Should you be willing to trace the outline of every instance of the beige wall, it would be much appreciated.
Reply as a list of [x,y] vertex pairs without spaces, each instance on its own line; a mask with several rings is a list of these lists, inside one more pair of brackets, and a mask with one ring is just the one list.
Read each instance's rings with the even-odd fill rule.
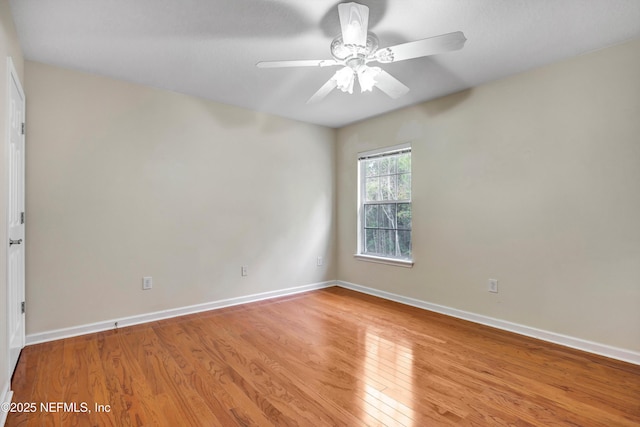
[[[337,159],[338,205],[338,279],[446,306],[625,349],[640,351],[640,77],[640,40],[610,48],[346,127],[338,131]],[[358,152],[408,141],[413,142],[413,243],[415,267],[408,269],[354,260],[356,248],[356,161]],[[487,293],[487,278],[499,278],[499,294]]]
[[[27,334],[292,287],[335,279],[334,243],[335,131],[169,92],[27,61],[25,75],[27,89],[27,209],[29,246],[27,252]],[[142,276],[153,276],[154,288],[148,291],[141,290]],[[241,265],[249,266],[249,276],[240,277]],[[324,267],[315,266],[318,255],[326,258]]]
[[[0,162],[0,200],[2,200],[2,208],[0,208],[0,242],[7,242],[6,217],[7,166],[6,149],[6,126],[7,114],[6,110],[7,90],[7,57],[11,57],[19,77],[24,85],[23,72],[23,60],[8,1],[0,0],[0,136],[2,140],[2,146]],[[7,285],[6,264],[7,258],[6,245],[0,243],[0,357],[0,395],[9,382],[8,369],[8,342],[6,322],[7,316]]]
[[[27,334],[329,280],[338,279],[511,322],[640,352],[640,120],[640,42],[636,41],[566,61],[334,131],[186,96],[31,62],[26,62],[27,124],[27,270]],[[409,269],[356,261],[356,153],[408,141],[413,143],[414,175],[414,267]],[[489,277],[500,279],[500,294],[488,294],[486,282]],[[154,276],[154,290],[141,291],[141,276]],[[240,265],[249,265],[249,277],[240,278]],[[326,257],[323,269],[315,266],[317,256]]]

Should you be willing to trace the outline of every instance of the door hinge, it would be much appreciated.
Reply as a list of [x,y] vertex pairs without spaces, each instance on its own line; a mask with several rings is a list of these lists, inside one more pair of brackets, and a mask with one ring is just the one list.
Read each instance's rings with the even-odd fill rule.
[[22,303],[21,301],[21,313],[24,314],[26,309],[24,300]]
[[20,224],[24,224],[25,222],[25,212],[21,212],[20,217]]
[[22,122],[21,127],[21,134],[24,135],[25,133],[25,124],[26,123]]

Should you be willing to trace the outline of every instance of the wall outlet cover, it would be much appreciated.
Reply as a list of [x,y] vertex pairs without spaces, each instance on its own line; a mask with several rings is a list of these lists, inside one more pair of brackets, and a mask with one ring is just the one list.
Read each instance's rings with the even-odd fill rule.
[[489,279],[488,282],[488,291],[494,293],[498,293],[498,280],[496,279]]

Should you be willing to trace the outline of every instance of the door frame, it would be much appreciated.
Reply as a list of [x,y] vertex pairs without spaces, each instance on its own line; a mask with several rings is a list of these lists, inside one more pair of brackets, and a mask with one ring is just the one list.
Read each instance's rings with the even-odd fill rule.
[[[12,58],[8,55],[7,60],[7,103],[5,117],[6,128],[5,133],[4,151],[5,155],[5,195],[4,199],[5,207],[5,224],[6,240],[4,243],[8,248],[9,230],[9,199],[10,195],[9,186],[9,170],[8,165],[11,160],[8,154],[11,135],[11,130],[9,122],[11,112],[9,103],[11,99],[11,86],[15,83],[18,91],[23,100],[21,113],[23,121],[25,123],[26,103],[26,99],[20,79],[14,65]],[[7,348],[8,376],[9,382],[15,369],[11,362],[10,327],[11,304],[17,303],[9,299],[9,270],[8,266],[9,256],[9,251],[7,248],[6,258],[5,262],[7,267],[5,274],[6,291],[6,310]],[[25,348],[26,340],[25,314],[22,312],[22,333],[20,338],[21,344],[21,348]],[[22,288],[18,291],[24,301],[25,296],[25,289],[24,274],[25,266],[23,261],[22,267],[23,271],[23,275]],[[25,136],[23,132],[22,136],[23,150],[23,174],[26,174],[25,165],[26,161],[25,154]],[[26,189],[26,181],[23,176],[23,194],[19,197],[25,197]],[[26,247],[23,248],[25,252],[23,259],[26,259]]]

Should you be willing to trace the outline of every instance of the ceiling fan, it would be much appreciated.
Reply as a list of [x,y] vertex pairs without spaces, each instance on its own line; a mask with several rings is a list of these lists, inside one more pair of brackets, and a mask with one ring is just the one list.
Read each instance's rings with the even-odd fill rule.
[[319,60],[265,61],[255,64],[260,68],[303,67],[317,67],[342,66],[306,103],[314,103],[321,100],[337,87],[344,92],[353,93],[354,83],[358,81],[361,92],[372,91],[374,86],[392,98],[399,98],[408,92],[409,88],[378,66],[368,66],[373,62],[384,64],[437,54],[460,49],[464,46],[466,39],[462,31],[454,32],[379,49],[378,36],[368,31],[369,7],[352,2],[338,4],[338,11],[342,33],[333,39],[330,48],[333,59]]

